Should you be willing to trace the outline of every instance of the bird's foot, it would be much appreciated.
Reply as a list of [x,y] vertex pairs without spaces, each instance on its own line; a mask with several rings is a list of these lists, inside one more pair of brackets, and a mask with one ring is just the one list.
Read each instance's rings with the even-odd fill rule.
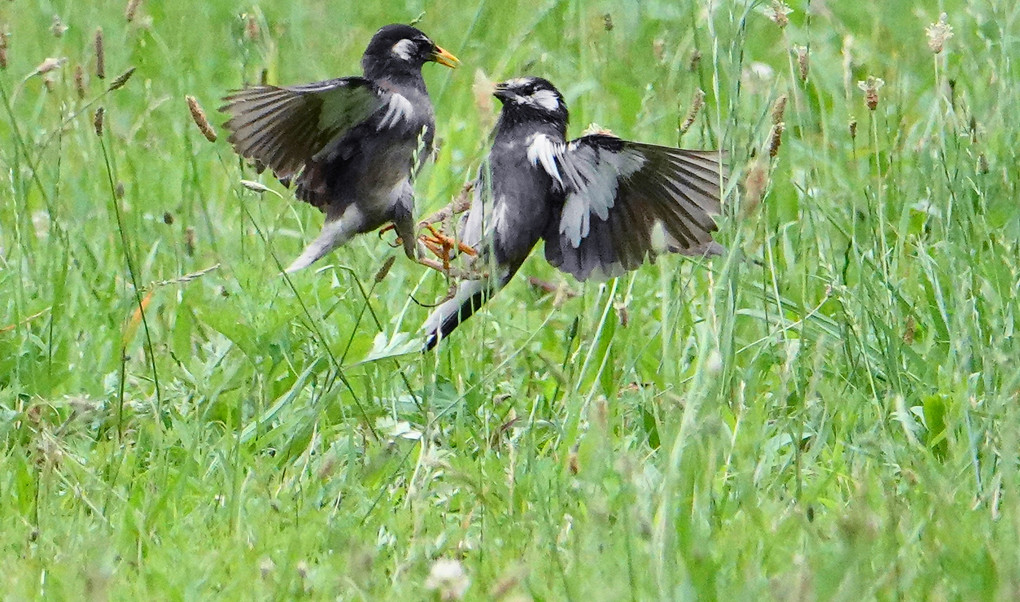
[[473,257],[477,256],[477,250],[461,241],[447,235],[430,224],[421,225],[430,232],[419,236],[419,240],[435,254],[444,260],[444,263],[449,261],[450,251],[456,249],[457,251]]
[[436,260],[428,257],[420,257],[416,260],[422,265],[435,270],[451,278],[459,280],[480,280],[488,277],[488,272],[462,269],[450,265],[448,261],[442,262]]

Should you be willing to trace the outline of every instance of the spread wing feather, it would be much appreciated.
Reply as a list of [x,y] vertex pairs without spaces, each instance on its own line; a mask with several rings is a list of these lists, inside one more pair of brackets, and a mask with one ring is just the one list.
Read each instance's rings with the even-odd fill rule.
[[288,180],[301,170],[304,165],[318,153],[383,107],[390,105],[395,93],[383,91],[366,79],[358,77],[348,77],[295,86],[283,87],[266,85],[250,87],[235,91],[224,98],[226,103],[219,109],[231,116],[224,126],[231,132],[228,140],[240,155],[272,169],[281,180]]
[[636,268],[656,252],[653,233],[657,223],[662,225],[666,240],[662,241],[671,252],[693,254],[717,253],[721,248],[711,240],[717,227],[713,218],[721,212],[721,195],[727,176],[720,151],[693,151],[627,141],[603,134],[594,134],[563,144],[552,143],[539,134],[531,142],[529,157],[535,165],[541,165],[563,189],[564,203],[558,219],[553,220],[545,235],[547,261],[583,281],[593,275],[614,276]]

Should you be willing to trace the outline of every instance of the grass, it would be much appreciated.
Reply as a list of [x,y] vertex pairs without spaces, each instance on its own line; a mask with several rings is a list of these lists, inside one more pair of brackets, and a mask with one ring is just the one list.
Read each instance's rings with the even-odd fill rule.
[[[6,70],[1,71],[0,350],[0,588],[5,598],[375,598],[564,599],[1012,599],[1020,595],[1018,296],[1020,267],[1018,193],[1020,10],[1005,0],[944,0],[938,3],[795,3],[785,30],[766,16],[767,3],[625,2],[428,2],[232,4],[142,2],[130,24],[120,4],[44,1],[0,5],[0,27],[9,33]],[[366,39],[383,23],[412,20],[424,12],[420,27],[465,62],[458,72],[426,66],[443,147],[417,185],[422,214],[446,204],[478,166],[494,113],[471,93],[476,68],[493,78],[540,74],[562,87],[573,114],[573,135],[595,121],[633,140],[728,150],[734,182],[718,237],[733,253],[704,263],[669,256],[615,282],[579,284],[534,257],[501,295],[431,355],[400,353],[428,311],[411,302],[441,297],[446,284],[398,256],[390,273],[376,283],[377,268],[398,251],[369,235],[330,256],[321,268],[284,279],[278,272],[317,230],[321,217],[269,178],[260,180],[284,197],[247,191],[238,181],[260,178],[238,162],[223,139],[210,145],[191,121],[184,98],[193,94],[211,113],[226,90],[260,78],[292,84],[354,73]],[[954,33],[941,55],[929,51],[924,30],[945,10]],[[787,96],[781,147],[770,157],[773,106]],[[698,88],[706,92],[706,106],[682,138],[677,131]],[[870,76],[885,80],[873,112],[856,84]],[[552,296],[527,285],[527,274],[551,281],[578,296]],[[94,32],[104,29],[106,80],[96,77]],[[443,560],[453,560],[464,577],[436,582]],[[49,56],[69,59],[54,71],[29,76]],[[87,77],[84,99],[77,96],[73,71],[80,64]],[[123,88],[104,93],[116,75],[137,68]],[[93,130],[93,111],[106,109],[102,137]],[[54,13],[69,29],[53,36]],[[803,80],[797,50],[810,60]]]

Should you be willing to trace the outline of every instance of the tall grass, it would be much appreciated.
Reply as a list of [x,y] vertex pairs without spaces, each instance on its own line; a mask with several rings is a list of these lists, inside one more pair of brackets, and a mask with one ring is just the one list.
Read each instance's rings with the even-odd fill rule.
[[[161,597],[414,598],[464,595],[478,599],[893,598],[1012,599],[1020,592],[1016,335],[1020,222],[1017,211],[1020,9],[1000,0],[856,5],[817,1],[793,4],[784,28],[771,3],[575,2],[205,4],[141,2],[130,19],[113,3],[41,2],[0,4],[7,65],[0,73],[0,199],[0,591],[13,598]],[[320,268],[284,278],[279,270],[317,230],[321,217],[276,183],[239,162],[224,141],[208,142],[192,122],[184,97],[193,94],[210,114],[226,90],[265,78],[285,85],[356,73],[360,52],[378,25],[420,18],[420,28],[465,61],[461,71],[424,68],[437,111],[440,151],[416,185],[422,215],[444,204],[472,177],[486,149],[494,111],[472,92],[473,81],[534,74],[552,79],[567,95],[575,136],[594,121],[630,139],[728,151],[732,175],[719,237],[731,253],[711,261],[666,257],[614,282],[580,284],[533,257],[511,285],[432,354],[407,353],[430,300],[441,298],[448,283],[400,257],[380,281],[378,268],[400,251],[369,235],[331,255]],[[943,10],[954,34],[936,55],[924,35]],[[685,134],[677,131],[700,88],[706,104]],[[95,33],[103,30],[105,80],[96,76]],[[883,79],[873,110],[857,83]],[[526,275],[554,284],[557,294],[529,285]],[[110,84],[132,66],[137,70],[119,90]],[[274,192],[244,188],[240,180],[258,180]],[[103,135],[95,134],[94,114],[103,107]]]

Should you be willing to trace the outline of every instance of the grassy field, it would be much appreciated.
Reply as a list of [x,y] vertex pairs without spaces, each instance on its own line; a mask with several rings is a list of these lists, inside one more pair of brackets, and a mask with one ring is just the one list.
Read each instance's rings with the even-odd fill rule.
[[[67,599],[382,599],[1015,599],[1020,596],[1020,340],[1020,194],[1020,7],[1005,0],[864,3],[794,2],[784,29],[767,2],[480,2],[209,2],[141,2],[128,19],[120,2],[18,0],[0,3],[0,30],[6,33],[0,130],[0,597]],[[496,111],[474,82],[530,74],[547,76],[565,92],[575,136],[593,121],[637,141],[728,150],[733,177],[719,236],[731,255],[703,262],[670,256],[616,281],[580,284],[533,257],[511,285],[433,354],[404,353],[428,310],[414,303],[440,299],[447,285],[374,236],[364,237],[288,281],[279,271],[317,231],[322,217],[275,182],[240,164],[224,139],[210,144],[193,124],[184,97],[194,95],[213,119],[222,94],[247,82],[297,83],[357,73],[360,53],[377,26],[420,18],[420,28],[464,61],[459,71],[426,65],[442,148],[417,185],[420,213],[446,205],[478,167]],[[953,34],[936,55],[925,32],[943,10]],[[699,88],[706,104],[684,135],[678,134]],[[96,28],[102,28],[104,79],[97,74]],[[259,180],[281,195],[246,190],[240,180]],[[873,111],[858,84],[871,78],[877,99]],[[553,295],[528,283],[527,275],[553,283]],[[378,282],[377,269],[397,254],[392,271]],[[116,77],[133,67],[132,78],[112,92]],[[102,135],[97,137],[93,114],[104,108]]]

